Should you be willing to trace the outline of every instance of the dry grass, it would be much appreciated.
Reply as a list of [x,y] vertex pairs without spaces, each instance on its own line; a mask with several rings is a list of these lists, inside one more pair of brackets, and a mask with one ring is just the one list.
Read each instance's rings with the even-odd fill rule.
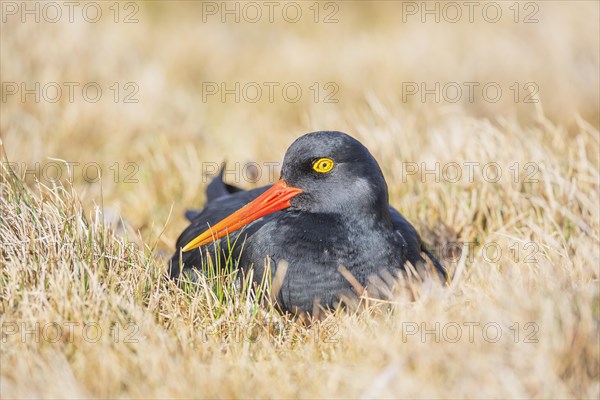
[[[300,3],[306,18],[298,23],[220,23],[217,16],[202,24],[201,3],[181,2],[176,8],[157,1],[141,5],[135,24],[113,23],[109,3],[102,3],[105,18],[98,22],[21,23],[17,17],[2,23],[2,83],[97,82],[105,92],[98,103],[88,103],[79,96],[71,104],[65,96],[56,103],[9,96],[1,102],[2,162],[0,188],[1,398],[179,397],[521,398],[597,398],[600,392],[599,205],[599,7],[597,2],[559,2],[538,3],[538,24],[514,24],[508,3],[501,3],[506,17],[494,25],[478,17],[474,23],[419,22],[418,17],[402,22],[401,3],[341,2],[336,24],[314,24],[309,3]],[[451,243],[475,243],[458,259],[440,252],[454,277],[449,286],[405,284],[390,305],[367,304],[356,312],[330,314],[313,326],[278,314],[249,288],[235,289],[233,273],[205,277],[198,287],[178,288],[165,277],[166,261],[184,224],[183,210],[202,205],[206,163],[279,161],[290,142],[301,133],[325,129],[345,130],[365,143],[381,163],[390,188],[391,199],[437,251]],[[477,98],[472,102],[402,101],[402,82],[426,82],[431,86],[435,82],[498,82],[506,92],[496,104]],[[297,104],[278,97],[272,102],[202,101],[202,82],[227,82],[231,87],[236,82],[298,82],[305,94]],[[473,181],[452,182],[419,173],[407,176],[407,165],[479,162]],[[52,163],[54,158],[79,163],[57,183],[19,169],[12,176],[6,163]],[[338,103],[313,102],[309,87],[314,83],[336,82]],[[137,104],[113,103],[112,83],[138,83]],[[537,82],[539,103],[514,102],[509,85]],[[504,174],[496,184],[483,179],[481,165],[496,161]],[[86,181],[81,166],[95,161],[103,168],[101,182]],[[486,260],[486,244],[496,243],[503,252],[496,263]],[[135,182],[126,182],[126,162],[136,164]],[[526,181],[524,165],[531,161],[536,181]],[[255,185],[232,173],[228,179],[248,188]],[[515,183],[510,166],[519,161],[521,174]],[[119,177],[109,168],[119,162]],[[269,182],[265,172],[257,184]],[[456,325],[463,330],[455,342]]]

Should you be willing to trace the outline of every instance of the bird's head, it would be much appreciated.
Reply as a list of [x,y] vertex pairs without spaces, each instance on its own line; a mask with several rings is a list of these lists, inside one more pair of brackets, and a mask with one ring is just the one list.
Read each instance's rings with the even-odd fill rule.
[[274,212],[287,209],[291,210],[318,213],[336,213],[350,216],[359,215],[368,215],[375,218],[388,216],[388,199],[387,186],[379,165],[365,146],[355,139],[344,133],[333,131],[322,131],[307,134],[297,139],[287,150],[282,167],[281,179],[259,197],[208,229],[184,247],[182,251],[187,251],[211,242],[237,230],[255,220]]
[[287,150],[283,163],[281,177],[287,185],[301,189],[302,193],[290,200],[292,208],[310,212],[335,213],[349,213],[372,212],[379,207],[387,206],[387,186],[380,168],[377,162],[364,145],[347,134],[333,131],[321,131],[307,134],[297,139]]

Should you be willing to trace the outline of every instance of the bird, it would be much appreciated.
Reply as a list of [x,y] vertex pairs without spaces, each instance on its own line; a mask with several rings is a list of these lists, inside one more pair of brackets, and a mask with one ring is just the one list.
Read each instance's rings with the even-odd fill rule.
[[259,282],[267,270],[273,278],[279,268],[286,268],[276,296],[276,304],[282,312],[311,314],[316,308],[333,309],[339,306],[344,293],[355,292],[360,288],[367,288],[372,276],[394,276],[407,269],[407,262],[419,271],[428,267],[422,255],[428,256],[442,282],[448,279],[446,270],[424,244],[415,228],[401,214],[389,204],[387,184],[379,164],[366,147],[351,135],[336,131],[318,131],[299,136],[285,153],[279,180],[273,185],[247,190],[223,182],[223,169],[206,188],[207,202],[203,210],[186,212],[190,224],[177,239],[175,252],[169,263],[170,278],[177,280],[201,269],[209,253],[225,249],[231,252],[237,268],[247,272],[252,270],[255,281]]

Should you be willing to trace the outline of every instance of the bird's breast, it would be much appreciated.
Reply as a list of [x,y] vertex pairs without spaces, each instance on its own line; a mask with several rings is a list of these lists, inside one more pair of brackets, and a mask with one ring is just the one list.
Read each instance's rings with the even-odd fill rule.
[[316,298],[321,305],[332,307],[339,298],[340,293],[354,289],[347,276],[340,272],[341,266],[363,285],[366,285],[369,275],[376,274],[383,269],[394,270],[402,267],[403,261],[402,247],[397,245],[387,233],[365,227],[350,226],[336,216],[324,215],[304,215],[300,218],[282,213],[281,218],[268,221],[247,238],[244,250],[240,258],[242,268],[254,267],[257,279],[265,273],[265,259],[269,259],[272,275],[276,272],[280,262],[285,261],[286,269],[280,299],[288,309],[295,306],[310,312]]

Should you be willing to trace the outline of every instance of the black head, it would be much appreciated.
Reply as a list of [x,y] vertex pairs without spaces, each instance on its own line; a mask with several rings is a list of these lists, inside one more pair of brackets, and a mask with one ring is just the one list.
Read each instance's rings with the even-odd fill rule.
[[294,141],[285,154],[281,177],[289,185],[300,189],[304,192],[290,200],[292,209],[314,212],[335,213],[370,213],[384,217],[389,214],[387,186],[379,165],[367,148],[358,141],[345,133],[334,131],[321,131],[307,134]]

